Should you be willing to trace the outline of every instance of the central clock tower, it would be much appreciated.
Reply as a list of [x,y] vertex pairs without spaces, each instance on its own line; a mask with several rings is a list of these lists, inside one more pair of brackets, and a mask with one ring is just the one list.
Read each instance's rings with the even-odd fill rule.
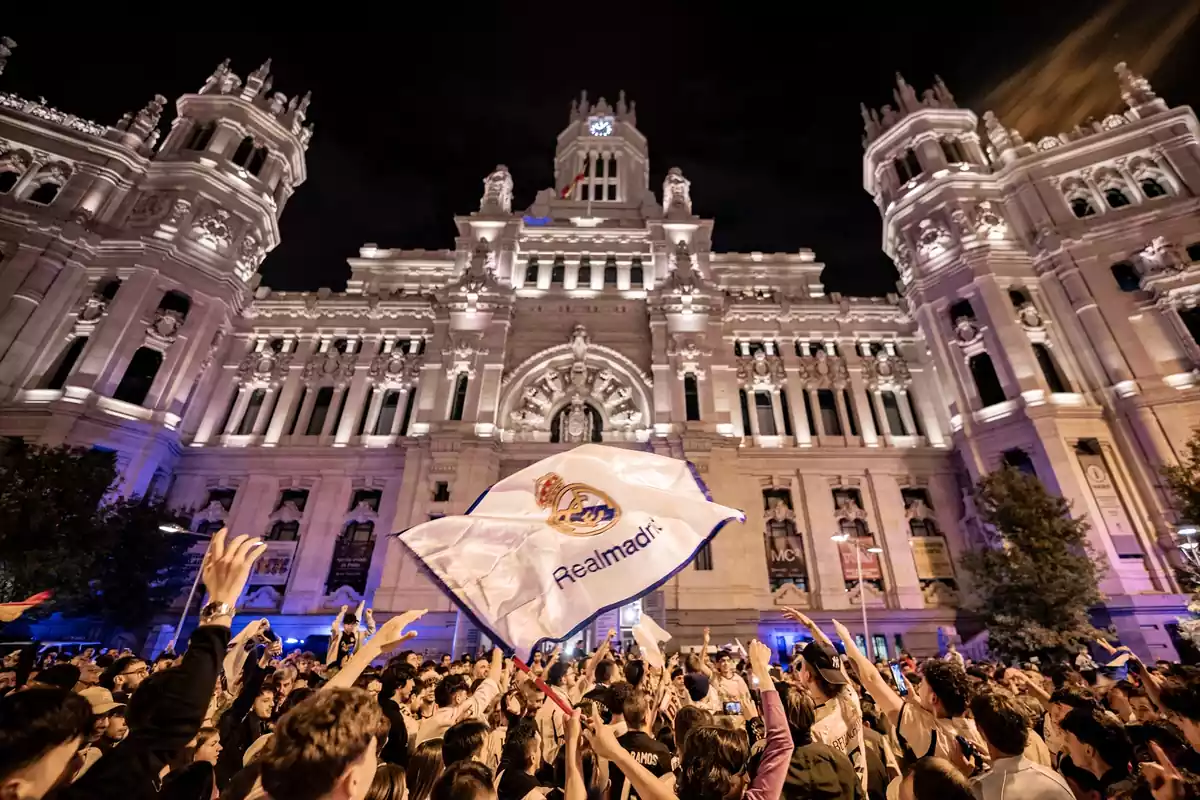
[[649,189],[648,151],[645,138],[636,127],[636,103],[627,103],[622,90],[614,107],[603,98],[591,105],[585,91],[577,101],[572,101],[569,124],[558,136],[555,166],[555,186],[560,198],[583,203],[639,204]]

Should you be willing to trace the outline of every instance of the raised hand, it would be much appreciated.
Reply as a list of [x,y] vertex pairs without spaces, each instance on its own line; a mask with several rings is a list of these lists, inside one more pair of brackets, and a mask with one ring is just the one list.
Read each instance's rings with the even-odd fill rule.
[[797,609],[790,607],[782,607],[781,611],[784,617],[801,624],[810,629],[816,626],[811,619]]
[[227,603],[231,608],[244,589],[254,562],[266,551],[266,545],[260,539],[239,535],[227,542],[227,530],[223,528],[213,536],[201,566],[202,579],[213,602]]
[[1154,800],[1182,800],[1186,796],[1183,776],[1156,742],[1150,742],[1150,748],[1155,758],[1155,762],[1141,762],[1140,767],[1141,773],[1147,779]]
[[391,618],[381,626],[376,634],[370,641],[381,654],[389,652],[402,643],[417,636],[417,631],[405,631],[407,627],[427,613],[427,609],[407,611]]

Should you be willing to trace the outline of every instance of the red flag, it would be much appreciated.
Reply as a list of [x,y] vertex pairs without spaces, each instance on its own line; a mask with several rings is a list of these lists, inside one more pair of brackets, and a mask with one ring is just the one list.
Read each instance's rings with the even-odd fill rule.
[[560,199],[568,199],[578,184],[587,176],[590,166],[590,154],[586,156],[582,166],[582,169],[561,192]]

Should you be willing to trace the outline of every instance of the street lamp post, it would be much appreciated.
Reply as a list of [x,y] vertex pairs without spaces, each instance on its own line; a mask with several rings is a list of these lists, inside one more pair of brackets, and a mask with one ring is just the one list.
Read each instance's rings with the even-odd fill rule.
[[[181,632],[199,586],[202,575],[202,569],[198,567],[179,620],[176,627],[172,641],[178,643]],[[202,539],[211,539],[211,535],[193,532],[179,525],[165,524],[158,527],[165,533],[185,534]]]
[[862,554],[864,550],[868,553],[879,554],[883,552],[881,547],[873,546],[867,547],[857,541],[858,537],[851,537],[846,534],[839,534],[832,537],[835,542],[852,544],[855,550],[857,579],[860,598],[860,605],[866,655],[870,658],[875,652],[869,632],[868,614],[862,568]]

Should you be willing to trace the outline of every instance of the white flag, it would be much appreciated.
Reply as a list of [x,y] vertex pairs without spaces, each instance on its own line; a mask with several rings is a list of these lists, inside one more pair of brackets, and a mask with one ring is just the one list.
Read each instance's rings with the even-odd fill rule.
[[659,646],[659,642],[669,642],[672,638],[671,634],[662,629],[649,615],[643,614],[632,630],[633,637],[638,646],[643,658],[649,666],[662,669],[666,663]]
[[712,502],[705,487],[688,462],[643,452],[596,445],[583,445],[543,460],[495,484],[462,516],[449,516],[423,523],[399,535],[399,540],[423,563],[453,599],[491,639],[521,654],[529,654],[540,641],[563,641],[598,613],[618,607],[654,589],[692,561],[697,551],[731,519],[744,520],[742,512]]

